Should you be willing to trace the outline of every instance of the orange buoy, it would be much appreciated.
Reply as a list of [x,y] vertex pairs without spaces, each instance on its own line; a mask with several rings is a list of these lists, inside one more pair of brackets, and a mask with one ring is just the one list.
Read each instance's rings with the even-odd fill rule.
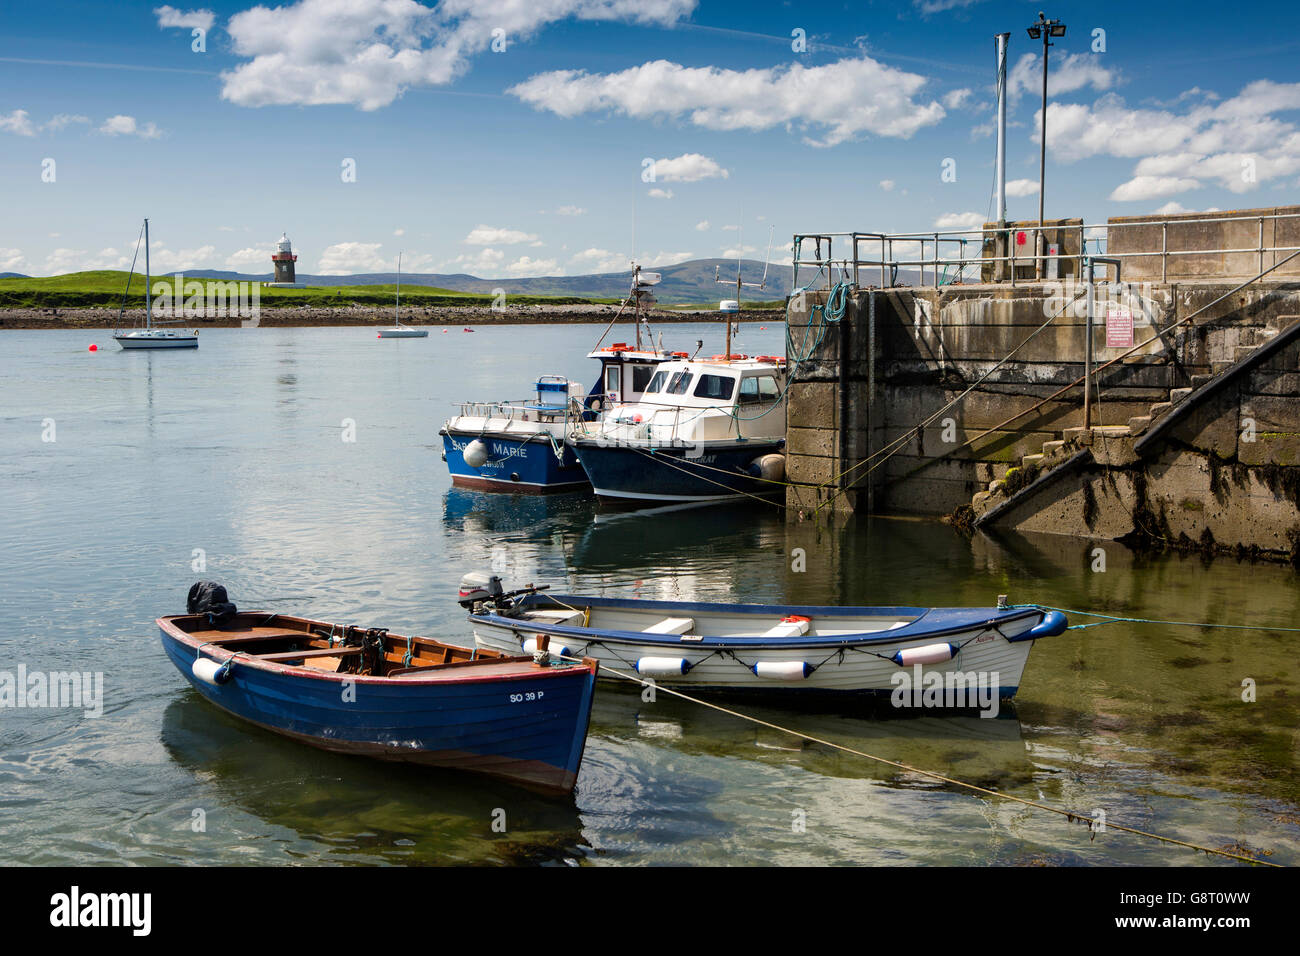
[[96,352],[98,350],[98,346],[92,343],[88,348],[88,351],[92,352]]

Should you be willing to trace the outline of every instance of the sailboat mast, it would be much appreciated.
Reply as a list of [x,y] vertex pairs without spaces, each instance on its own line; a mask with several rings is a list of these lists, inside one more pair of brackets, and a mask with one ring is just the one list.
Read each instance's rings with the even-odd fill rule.
[[[149,235],[148,231],[149,221],[146,217],[144,220],[146,263],[146,278],[145,287],[146,309],[146,325],[147,329],[152,329],[151,318],[150,272],[149,253]],[[177,290],[173,290],[174,295]]]
[[401,252],[399,252],[397,267],[396,296],[395,303],[395,326],[400,325],[399,317],[400,301],[400,274]]

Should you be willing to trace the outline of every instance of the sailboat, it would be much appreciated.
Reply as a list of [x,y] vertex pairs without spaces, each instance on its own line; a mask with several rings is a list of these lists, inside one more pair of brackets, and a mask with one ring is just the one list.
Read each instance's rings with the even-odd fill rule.
[[[152,300],[149,287],[150,278],[149,253],[149,221],[146,217],[143,226],[143,239],[146,258],[145,286],[146,322],[144,327],[127,330],[116,330],[113,337],[122,349],[174,349],[198,347],[197,330],[191,329],[178,330],[154,327],[152,317]],[[119,314],[120,320],[124,312],[126,299],[134,273],[135,257],[132,265]],[[174,296],[179,296],[180,290],[176,288]],[[139,241],[135,252],[138,258]]]
[[401,253],[399,253],[398,261],[397,282],[395,308],[394,327],[380,329],[379,338],[405,338],[428,337],[428,329],[410,327],[401,324],[399,316],[400,304],[400,273]]

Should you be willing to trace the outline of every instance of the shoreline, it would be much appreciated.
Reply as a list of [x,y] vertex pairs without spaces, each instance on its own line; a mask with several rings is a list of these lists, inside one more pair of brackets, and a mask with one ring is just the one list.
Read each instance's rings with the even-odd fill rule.
[[[417,307],[403,308],[401,316],[403,325],[434,327],[543,324],[609,324],[618,313],[618,305],[528,305],[494,311],[486,306]],[[166,326],[197,328],[385,327],[393,325],[392,307],[366,306],[331,308],[315,306],[263,307],[257,320],[234,317],[189,317],[177,323],[167,319]],[[145,316],[143,308],[129,309],[119,315],[118,309],[91,307],[71,309],[47,308],[0,308],[0,330],[82,329],[105,330],[143,326]],[[784,309],[749,309],[727,314],[714,310],[677,311],[660,309],[646,313],[651,323],[720,323],[726,315],[734,322],[763,322],[774,324],[784,321]],[[619,323],[630,321],[631,312],[626,310]]]

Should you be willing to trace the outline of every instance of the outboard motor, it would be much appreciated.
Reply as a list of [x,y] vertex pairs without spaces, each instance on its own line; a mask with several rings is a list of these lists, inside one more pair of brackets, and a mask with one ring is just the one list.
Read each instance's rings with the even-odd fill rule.
[[209,581],[201,581],[194,584],[189,590],[187,600],[187,614],[206,614],[210,623],[216,626],[222,625],[233,619],[237,612],[237,606],[229,601],[226,589],[218,583]]
[[461,606],[467,609],[478,603],[486,601],[495,601],[501,598],[504,594],[501,579],[497,576],[482,572],[470,572],[462,577],[459,587],[458,602]]

